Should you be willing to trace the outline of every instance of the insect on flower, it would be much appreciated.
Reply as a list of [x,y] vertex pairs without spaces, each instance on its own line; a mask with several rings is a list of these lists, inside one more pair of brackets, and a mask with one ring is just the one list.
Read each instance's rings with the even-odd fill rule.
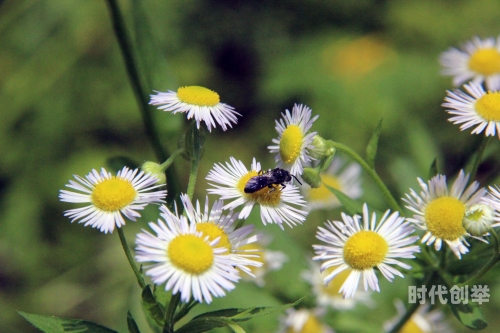
[[266,171],[259,171],[258,175],[251,178],[249,180],[245,186],[244,191],[246,193],[253,193],[258,191],[264,188],[264,187],[268,187],[272,189],[270,192],[274,191],[276,189],[273,185],[282,185],[281,190],[286,187],[285,182],[290,182],[294,177],[302,186],[302,183],[293,175],[289,171],[279,168],[269,169]]

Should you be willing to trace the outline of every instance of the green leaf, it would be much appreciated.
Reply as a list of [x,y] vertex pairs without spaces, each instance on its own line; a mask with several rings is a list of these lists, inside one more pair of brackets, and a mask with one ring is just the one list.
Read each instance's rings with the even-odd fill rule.
[[476,330],[480,330],[485,329],[488,325],[480,309],[479,304],[470,302],[464,305],[462,301],[458,304],[454,304],[448,303],[452,311],[455,316],[462,324],[471,329]]
[[211,330],[215,328],[222,327],[226,326],[236,333],[245,333],[244,329],[234,322],[226,318],[216,317],[205,317],[204,318],[200,318],[191,321],[176,331],[176,333],[197,333],[206,332]]
[[140,331],[133,317],[129,310],[128,312],[127,315],[127,324],[129,332],[130,333],[140,333]]
[[245,332],[235,323],[246,321],[253,318],[282,311],[294,306],[303,300],[305,296],[293,303],[283,305],[274,307],[257,307],[244,309],[234,308],[225,309],[209,312],[195,316],[192,320],[176,331],[176,333],[191,333],[204,332],[213,328],[226,326],[230,328],[235,332]]
[[155,35],[147,13],[144,7],[144,1],[138,0],[133,0],[131,10],[135,37],[134,42],[134,52],[137,58],[141,73],[147,86],[148,92],[154,89],[161,90],[168,87],[172,87],[177,85],[172,74],[164,55],[159,47],[160,43]]
[[437,163],[437,156],[433,161],[430,167],[429,172],[428,179],[430,179],[437,175],[439,173]]
[[163,327],[165,314],[165,309],[163,305],[158,303],[152,293],[149,284],[143,289],[142,296],[142,303],[145,310],[148,315],[148,317],[152,319],[158,326]]
[[334,194],[350,215],[358,214],[362,212],[362,203],[359,202],[349,197],[342,192],[332,187],[325,184],[324,184],[327,189]]
[[31,314],[19,311],[17,312],[29,322],[37,328],[46,333],[63,333],[67,332],[76,333],[118,333],[115,331],[92,322],[79,319],[63,318],[52,316],[47,316],[35,314]]
[[369,166],[373,169],[374,169],[374,164],[378,146],[378,142],[381,131],[382,125],[382,118],[374,131],[366,148],[366,161]]

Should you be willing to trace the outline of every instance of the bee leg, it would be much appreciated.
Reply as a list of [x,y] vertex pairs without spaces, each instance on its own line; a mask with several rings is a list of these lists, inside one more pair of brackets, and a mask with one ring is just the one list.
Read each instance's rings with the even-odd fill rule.
[[275,184],[270,184],[269,183],[268,188],[272,189],[267,192],[270,193],[271,193],[275,191],[276,189],[273,185]]
[[283,184],[279,184],[282,186],[280,190],[280,191],[284,191],[283,190],[286,186],[286,185],[282,183]]

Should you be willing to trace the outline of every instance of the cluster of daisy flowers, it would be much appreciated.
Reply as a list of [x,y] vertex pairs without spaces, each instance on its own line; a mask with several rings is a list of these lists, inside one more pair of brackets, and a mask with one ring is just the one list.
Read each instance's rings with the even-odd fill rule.
[[[340,206],[340,201],[330,192],[329,187],[339,190],[352,199],[358,199],[362,194],[359,164],[349,164],[337,157],[321,174],[321,185],[317,188],[299,187],[294,184],[294,178],[299,184],[305,168],[314,165],[318,150],[315,144],[316,132],[310,131],[315,120],[309,107],[298,103],[275,122],[278,136],[268,148],[276,163],[276,168],[265,171],[255,157],[248,167],[234,156],[224,163],[215,163],[206,176],[209,194],[219,196],[211,208],[207,197],[203,208],[198,201],[194,204],[186,194],[181,194],[182,212],[164,206],[166,194],[156,175],[125,167],[114,176],[103,168],[100,173],[94,169],[85,178],[77,176],[66,185],[70,190],[60,190],[61,201],[88,205],[64,212],[71,220],[111,233],[125,224],[125,218],[134,221],[140,216],[139,211],[149,204],[160,204],[160,219],[149,223],[150,231],[143,229],[136,237],[136,260],[144,265],[145,272],[155,284],[164,286],[184,302],[194,300],[207,303],[233,289],[242,276],[251,276],[258,285],[263,285],[263,267],[278,269],[287,258],[281,253],[266,250],[262,235],[255,235],[253,224],[236,228],[236,220],[246,220],[255,206],[259,208],[261,223],[293,227],[305,221],[309,211],[316,209],[330,209]],[[484,241],[494,227],[500,225],[500,188],[481,189],[476,181],[469,184],[469,175],[461,171],[449,190],[444,175],[437,175],[426,183],[419,178],[420,194],[412,189],[403,200],[414,215],[406,218],[388,210],[379,217],[364,204],[361,216],[341,214],[342,221],[328,221],[318,228],[316,238],[324,244],[313,245],[315,255],[311,264],[312,269],[303,276],[312,285],[319,307],[330,306],[339,309],[351,308],[359,298],[369,302],[368,291],[380,291],[377,273],[390,281],[412,267],[406,261],[413,259],[420,249],[415,243],[421,237],[414,234],[415,228],[424,230],[420,242],[440,250],[445,243],[459,259],[469,251],[468,237]],[[472,133],[485,132],[486,136],[500,134],[500,92],[483,90],[483,82],[491,89],[500,90],[500,71],[487,66],[487,61],[498,61],[499,41],[475,39],[464,52],[454,49],[442,56],[446,74],[456,75],[455,84],[473,78],[464,86],[469,95],[459,90],[449,92],[444,105],[453,116],[450,121],[463,124],[462,129],[476,126]],[[210,131],[218,125],[225,131],[237,122],[238,113],[232,107],[220,102],[218,94],[204,87],[190,86],[151,96],[151,104],[171,113],[186,113],[188,119],[194,118],[199,129],[202,121]],[[330,328],[320,324],[321,310],[290,310],[283,324],[294,331],[304,332],[303,327],[309,327],[318,332],[331,332]],[[357,292],[361,284],[365,292]]]
[[473,127],[472,134],[479,134],[484,132],[486,136],[500,135],[500,37],[494,38],[481,39],[475,36],[471,41],[466,42],[460,49],[452,48],[441,55],[441,62],[444,68],[442,74],[453,76],[453,82],[455,86],[463,84],[463,90],[457,89],[448,92],[443,106],[452,117],[448,119],[455,124],[461,124],[460,129],[464,130]]

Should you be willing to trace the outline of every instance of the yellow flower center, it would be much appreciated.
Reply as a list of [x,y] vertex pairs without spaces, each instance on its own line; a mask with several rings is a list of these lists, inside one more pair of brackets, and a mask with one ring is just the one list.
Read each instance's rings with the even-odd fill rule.
[[179,99],[181,101],[188,104],[200,106],[213,106],[217,105],[220,101],[219,95],[215,92],[211,90],[204,87],[198,86],[189,86],[185,87],[180,87],[177,91],[177,96]]
[[435,236],[442,239],[452,241],[467,233],[462,225],[462,221],[464,217],[466,206],[459,200],[452,197],[441,197],[435,199],[430,202],[425,210],[425,220],[427,225],[427,229]]
[[241,177],[236,186],[239,191],[247,198],[260,204],[259,205],[276,207],[280,203],[281,193],[281,185],[275,185],[271,188],[267,187],[267,186],[253,193],[245,193],[244,189],[249,180],[253,177],[258,175],[257,171],[252,170],[245,175]]
[[212,241],[217,238],[220,237],[219,243],[218,243],[217,247],[225,247],[229,253],[231,250],[231,245],[229,241],[228,235],[224,231],[224,230],[213,223],[209,222],[204,223],[197,223],[196,226],[197,231],[202,232],[204,236],[208,236],[209,240]]
[[115,212],[127,206],[136,198],[137,194],[136,190],[129,181],[114,177],[96,184],[91,196],[92,203],[100,210],[108,212]]
[[398,332],[399,333],[424,333],[424,331],[416,324],[414,320],[410,319],[411,320],[408,320]]
[[356,270],[364,270],[372,268],[381,263],[382,263],[388,251],[389,247],[387,241],[381,236],[375,232],[367,230],[362,230],[349,237],[344,246],[344,252],[343,254],[345,262],[352,268]]
[[483,75],[490,75],[500,73],[500,55],[499,51],[494,48],[485,48],[477,50],[474,54],[472,54],[469,60],[468,65],[471,70]]
[[280,155],[282,159],[285,163],[291,163],[295,161],[300,155],[301,150],[302,146],[302,141],[304,136],[300,128],[296,125],[289,125],[283,132],[280,141]]
[[322,333],[324,332],[323,328],[321,324],[315,316],[309,314],[308,318],[300,330],[294,330],[293,327],[289,327],[287,331],[287,333]]
[[193,235],[180,235],[173,239],[168,246],[167,253],[173,265],[178,268],[189,274],[199,275],[203,273],[212,266],[214,259],[213,251],[212,247],[201,238]]
[[475,103],[475,108],[477,112],[481,117],[487,121],[500,121],[500,92],[488,92],[488,93],[479,98]]
[[[336,275],[329,283],[326,287],[323,283],[321,284],[323,292],[327,294],[332,297],[337,297],[341,298],[343,296],[339,292],[341,287],[352,271],[351,269],[345,269],[345,270]],[[335,269],[338,267],[334,266],[327,269],[321,273],[322,279],[323,279]]]
[[335,189],[342,191],[338,178],[330,175],[321,174],[321,178],[322,182],[321,186],[318,188],[311,188],[309,192],[309,200],[314,201],[327,202],[337,197],[324,185],[327,185]]

